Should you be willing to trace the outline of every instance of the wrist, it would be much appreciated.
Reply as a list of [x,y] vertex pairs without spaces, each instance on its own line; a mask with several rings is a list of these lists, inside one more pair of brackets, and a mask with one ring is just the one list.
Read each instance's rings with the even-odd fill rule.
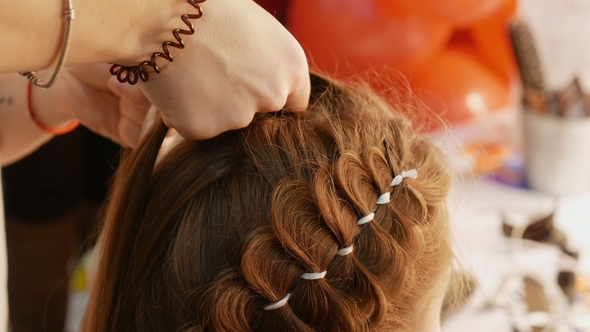
[[168,36],[174,27],[172,21],[174,16],[179,16],[179,7],[183,7],[183,1],[177,0],[170,1],[152,0],[129,0],[125,1],[115,0],[92,1],[88,0],[73,0],[76,13],[76,18],[73,23],[71,42],[71,49],[76,50],[69,53],[67,65],[101,62],[133,64],[147,59],[152,53],[161,49],[161,44]]
[[[154,50],[150,55],[129,65],[122,62],[118,62],[111,67],[110,73],[116,76],[119,81],[123,83],[126,82],[132,85],[136,84],[139,80],[147,82],[152,71],[158,73],[168,62],[172,62],[176,56],[172,51],[179,51],[185,48],[185,40],[196,32],[193,21],[201,18],[203,14],[201,4],[207,0],[187,0],[185,8],[176,6],[168,22],[160,24],[156,23],[157,31],[149,36],[157,36],[164,32],[163,37],[159,38],[161,42],[159,48]],[[192,11],[187,13],[190,5]],[[161,28],[166,26],[169,28],[162,30]],[[147,47],[137,48],[144,49]]]
[[30,81],[27,84],[27,108],[29,116],[32,122],[39,130],[56,135],[60,135],[70,132],[78,126],[79,122],[76,118],[64,111],[56,97],[61,95],[60,91],[51,91],[46,89],[34,88]]

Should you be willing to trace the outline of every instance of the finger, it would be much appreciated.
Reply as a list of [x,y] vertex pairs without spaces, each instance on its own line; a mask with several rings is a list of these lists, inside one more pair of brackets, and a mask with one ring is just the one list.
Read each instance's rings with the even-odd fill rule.
[[156,118],[158,111],[155,106],[151,106],[148,111],[146,115],[143,123],[141,127],[140,138],[141,140],[143,137],[149,130],[152,126]]
[[105,109],[102,113],[101,118],[86,125],[87,128],[100,135],[105,137],[118,144],[123,145],[119,132],[118,128],[119,124],[119,112],[114,109]]
[[184,140],[184,138],[177,133],[174,129],[171,129],[165,139],[163,140],[162,145],[160,149],[160,155],[163,156],[165,155]]
[[142,126],[145,120],[149,107],[145,107],[131,102],[125,99],[120,99],[119,104],[120,111],[122,115],[128,118],[134,122],[139,126]]
[[141,90],[138,85],[131,85],[124,83],[119,82],[116,78],[117,77],[113,77],[108,80],[108,86],[111,91],[120,98],[130,103],[136,104],[138,107],[143,108],[147,110],[151,104],[150,102]]
[[76,108],[76,113],[82,124],[92,131],[101,135],[120,144],[121,142],[118,131],[118,127],[120,114],[119,109],[119,99],[110,92],[105,92],[103,97],[101,96],[95,100],[88,99],[83,102],[83,106]]
[[109,69],[110,65],[105,63],[100,63],[96,64],[77,65],[72,67],[67,67],[69,72],[81,82],[91,87],[101,90],[108,91],[107,83],[109,79],[112,75],[110,74]]
[[295,90],[290,93],[284,106],[285,109],[292,111],[302,112],[307,110],[309,102],[311,86],[309,75],[306,74],[306,77],[302,79],[298,85]]
[[122,115],[119,120],[118,131],[120,136],[121,144],[125,147],[135,148],[138,144],[140,139],[141,130],[141,126],[137,125],[134,121]]

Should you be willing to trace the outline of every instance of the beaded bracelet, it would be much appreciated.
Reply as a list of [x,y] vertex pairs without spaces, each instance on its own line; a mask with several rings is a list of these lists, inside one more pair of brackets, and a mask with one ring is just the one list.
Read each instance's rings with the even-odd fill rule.
[[139,78],[146,83],[149,79],[149,75],[146,67],[152,67],[156,73],[160,73],[160,69],[156,62],[157,57],[163,58],[171,62],[174,60],[168,48],[170,46],[181,49],[185,47],[183,39],[180,36],[180,34],[189,35],[193,35],[195,32],[194,25],[188,19],[198,19],[202,17],[203,12],[199,4],[204,2],[207,0],[188,0],[186,1],[197,10],[197,14],[185,14],[181,16],[182,21],[187,25],[188,29],[174,29],[172,32],[176,42],[170,41],[166,41],[162,43],[163,52],[157,52],[153,53],[150,59],[142,62],[138,65],[132,66],[125,66],[117,64],[113,64],[110,69],[110,73],[117,77],[118,81],[122,83],[128,82],[131,85],[137,84]]
[[29,80],[27,88],[27,102],[28,112],[29,116],[38,128],[48,133],[55,135],[63,135],[68,133],[72,131],[78,127],[80,123],[78,120],[75,120],[66,126],[59,128],[54,128],[46,125],[42,122],[40,120],[37,116],[34,110],[32,100],[32,87],[34,83]]

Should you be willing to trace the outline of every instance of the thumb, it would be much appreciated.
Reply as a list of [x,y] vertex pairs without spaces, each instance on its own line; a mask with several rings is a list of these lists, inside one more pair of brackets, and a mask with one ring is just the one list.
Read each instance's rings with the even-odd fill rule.
[[141,140],[152,126],[156,117],[158,111],[157,111],[156,107],[152,105],[149,109],[147,113],[141,129],[140,136],[140,140]]

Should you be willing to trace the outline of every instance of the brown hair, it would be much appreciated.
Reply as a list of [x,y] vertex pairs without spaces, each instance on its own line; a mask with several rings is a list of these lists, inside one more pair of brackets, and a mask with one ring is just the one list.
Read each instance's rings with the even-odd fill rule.
[[[117,177],[107,213],[103,245],[96,283],[93,288],[84,331],[378,331],[383,329],[410,330],[416,327],[436,285],[450,265],[451,253],[445,204],[450,178],[441,153],[412,129],[408,121],[396,114],[374,94],[312,75],[312,95],[307,113],[281,112],[257,115],[247,128],[226,133],[206,141],[183,141],[153,167],[167,128],[159,121],[138,148],[125,159]],[[399,186],[389,187],[393,177],[403,170],[417,169],[418,179],[406,178]],[[275,310],[263,310],[264,306],[284,298],[289,293],[293,293],[287,304]],[[324,279],[300,280],[301,273],[328,271]],[[391,203],[377,206],[375,202],[380,194],[391,191]],[[359,227],[356,220],[375,211],[375,219]],[[353,246],[353,254],[337,256],[338,249]]]

